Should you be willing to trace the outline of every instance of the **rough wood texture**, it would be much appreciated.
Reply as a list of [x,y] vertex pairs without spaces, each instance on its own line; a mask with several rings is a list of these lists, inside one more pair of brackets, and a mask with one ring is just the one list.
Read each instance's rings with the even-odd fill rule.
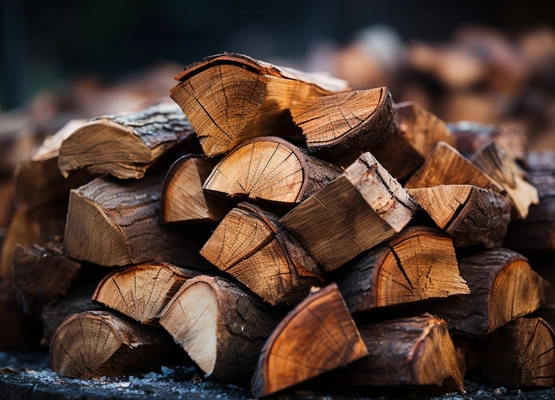
[[368,356],[358,360],[336,374],[336,381],[343,385],[370,386],[390,386],[397,385],[425,386],[435,387],[443,392],[454,391],[464,391],[463,382],[463,373],[460,368],[457,352],[450,337],[447,324],[444,320],[428,314],[420,316],[365,324],[357,326],[368,351]]
[[471,291],[460,275],[456,256],[451,238],[439,230],[425,227],[408,227],[389,241],[369,251],[349,264],[337,279],[337,283],[351,313],[399,304],[404,304],[434,298],[440,298],[460,294],[467,294]]
[[233,197],[246,198],[291,206],[301,202],[340,175],[341,171],[338,167],[306,154],[303,150],[288,142],[278,137],[264,137],[247,141],[239,146],[223,158],[214,168],[204,184],[205,190]]
[[163,183],[163,175],[159,174],[147,175],[141,180],[116,181],[107,177],[100,177],[81,187],[71,191],[70,196],[67,222],[64,237],[64,245],[68,255],[78,260],[85,260],[95,264],[107,266],[121,266],[146,262],[166,262],[183,267],[189,267],[193,269],[205,269],[210,267],[198,253],[208,234],[205,230],[198,228],[194,229],[161,226],[158,221],[160,195]]
[[232,207],[231,203],[203,190],[203,186],[218,160],[210,159],[205,156],[188,154],[175,161],[166,175],[162,192],[160,218],[162,223],[212,223],[221,221]]
[[189,280],[181,287],[162,312],[159,323],[168,331],[206,375],[216,380],[228,382],[242,382],[250,378],[256,366],[256,361],[264,343],[276,325],[276,321],[265,304],[255,296],[241,289],[238,285],[219,277],[198,276]]
[[307,297],[311,287],[323,284],[325,279],[314,260],[291,234],[280,225],[278,216],[254,204],[240,203],[237,207],[231,210],[215,230],[200,252],[212,264],[234,277],[271,305],[279,303],[294,304]]
[[501,247],[511,219],[511,205],[506,198],[497,193],[470,185],[440,185],[427,188],[408,189],[409,194],[413,197],[420,207],[433,219],[437,226],[453,237],[457,247],[469,246],[481,244],[488,248],[496,248]]
[[170,96],[180,106],[195,130],[205,153],[210,157],[224,153],[243,141],[259,136],[281,135],[290,136],[297,134],[289,112],[291,105],[299,101],[319,97],[346,90],[346,82],[325,75],[309,74],[287,68],[277,67],[244,55],[228,53],[208,57],[185,68],[175,79],[179,82],[171,90]]
[[183,284],[189,279],[201,273],[181,268],[165,263],[145,263],[132,266],[109,273],[101,280],[92,296],[93,300],[103,304],[143,324],[159,326],[158,321],[160,312]]
[[83,168],[94,174],[110,174],[116,177],[125,179],[132,178],[138,179],[143,177],[147,169],[158,159],[171,150],[181,147],[194,137],[194,131],[178,106],[173,103],[160,103],[154,106],[138,111],[98,117],[91,120],[78,129],[62,143],[59,153],[58,162],[59,168],[64,177],[67,177],[70,171]]
[[340,93],[299,102],[291,106],[291,113],[294,123],[301,129],[306,141],[308,152],[314,156],[333,161],[342,160],[341,165],[348,165],[358,157],[361,152],[371,151],[389,140],[395,128],[393,121],[394,109],[390,92],[385,86],[372,89]]
[[252,381],[252,391],[255,397],[264,397],[339,367],[344,367],[348,364],[367,355],[367,350],[339,292],[336,284],[332,283],[309,296],[295,307],[278,325],[266,342],[259,359],[257,369]]
[[173,364],[177,361],[185,362],[186,356],[173,342],[171,336],[162,330],[142,325],[128,318],[104,311],[86,311],[69,317],[60,325],[53,336],[50,348],[51,367],[53,371],[65,376],[84,379],[97,379],[103,377],[126,375],[134,373],[151,371],[163,365]]
[[416,204],[405,189],[380,165],[370,153],[364,153],[338,178],[285,215],[280,222],[297,237],[303,246],[326,271],[334,270],[359,254],[387,240],[400,231],[412,218]]
[[379,148],[370,151],[387,171],[395,178],[401,180],[407,177],[423,164],[435,147],[441,141],[455,147],[455,138],[442,120],[423,108],[418,103],[408,101],[400,103],[395,105],[395,121],[396,129],[389,141]]

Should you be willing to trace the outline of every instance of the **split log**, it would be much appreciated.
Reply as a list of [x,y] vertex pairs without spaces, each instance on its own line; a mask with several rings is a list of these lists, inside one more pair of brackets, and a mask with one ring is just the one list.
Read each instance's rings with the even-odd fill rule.
[[158,326],[159,314],[182,285],[189,279],[201,273],[181,268],[165,263],[145,263],[132,266],[109,273],[101,280],[92,296],[92,300],[99,302],[143,324]]
[[212,223],[221,221],[226,214],[232,209],[232,204],[211,193],[203,190],[203,185],[216,164],[217,160],[208,158],[204,156],[190,154],[181,157],[172,164],[165,178],[161,201],[161,223]]
[[408,189],[409,194],[413,197],[421,208],[433,219],[437,226],[453,237],[457,247],[470,246],[481,244],[488,248],[497,248],[501,247],[511,219],[511,205],[506,198],[497,193],[470,185],[440,185],[426,188]]
[[302,201],[325,186],[342,173],[338,167],[311,156],[296,146],[278,137],[264,137],[250,140],[240,145],[223,158],[214,168],[204,184],[204,190],[229,196],[269,202],[291,207]]
[[64,237],[64,246],[69,257],[105,266],[121,266],[146,262],[166,262],[176,265],[200,270],[211,268],[198,253],[209,234],[202,229],[177,229],[180,227],[166,227],[158,224],[160,196],[163,183],[163,175],[157,173],[138,180],[117,181],[108,177],[100,177],[77,189],[73,189],[70,194],[68,214]]
[[358,157],[360,153],[372,150],[389,141],[395,127],[393,120],[394,110],[390,91],[385,87],[340,93],[299,102],[291,106],[291,113],[294,123],[301,129],[306,141],[308,153],[317,157],[332,161],[338,161],[342,165],[347,166]]
[[241,289],[238,285],[219,277],[198,276],[187,281],[172,298],[161,314],[160,323],[174,338],[207,376],[217,380],[227,382],[242,382],[251,377],[256,365],[256,361],[264,344],[277,322],[267,306],[255,296]]
[[252,380],[252,391],[255,397],[264,397],[340,367],[344,367],[350,363],[367,355],[367,350],[339,292],[336,284],[332,283],[314,293],[297,305],[279,324],[268,339],[259,358],[257,370]]
[[395,385],[426,386],[431,390],[445,392],[454,391],[464,391],[463,382],[463,375],[459,363],[459,356],[449,334],[447,323],[443,320],[427,313],[421,316],[376,322],[357,326],[368,351],[368,356],[354,362],[336,374],[336,382],[341,385],[356,386],[391,386]]
[[425,161],[439,142],[444,142],[452,146],[455,146],[455,138],[442,120],[416,103],[411,101],[395,104],[395,120],[396,130],[389,141],[371,152],[387,171],[395,178],[401,180],[407,177],[420,167]]
[[279,222],[298,238],[302,245],[326,271],[334,270],[359,254],[387,240],[399,232],[412,219],[416,204],[405,189],[382,167],[370,153],[364,153],[335,180],[286,214]]
[[195,130],[205,153],[211,157],[227,152],[241,142],[260,136],[284,135],[288,137],[300,135],[291,120],[289,108],[297,102],[338,92],[348,89],[346,82],[325,75],[304,73],[288,68],[278,67],[241,54],[226,53],[208,57],[185,68],[175,79],[179,82],[171,90],[170,96],[180,106]]
[[132,178],[137,179],[142,178],[149,167],[166,153],[181,148],[194,137],[194,131],[178,106],[173,103],[161,103],[154,106],[138,111],[98,117],[91,120],[76,130],[68,138],[64,140],[59,151],[58,164],[60,170],[64,177],[68,176],[69,172],[85,167],[91,174],[110,174],[118,178],[127,179]]
[[237,207],[230,211],[214,231],[200,252],[212,264],[234,277],[271,305],[279,303],[294,304],[305,298],[309,293],[311,287],[323,284],[325,280],[322,273],[313,259],[293,236],[280,225],[278,216],[254,204],[240,203]]
[[449,236],[436,229],[421,227],[408,227],[389,241],[369,251],[344,268],[337,280],[338,286],[351,313],[363,311],[387,306],[410,303],[433,298],[439,298],[470,293],[469,288],[459,272],[458,264],[452,240]]
[[53,371],[65,376],[84,379],[94,379],[151,371],[163,365],[172,365],[178,362],[186,362],[186,355],[176,346],[171,337],[165,331],[142,325],[128,318],[104,311],[86,311],[69,317],[60,325],[53,336],[50,351],[51,367]]

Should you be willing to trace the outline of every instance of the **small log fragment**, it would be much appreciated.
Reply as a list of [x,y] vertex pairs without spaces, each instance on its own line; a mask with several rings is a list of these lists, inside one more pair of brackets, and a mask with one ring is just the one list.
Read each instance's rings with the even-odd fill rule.
[[394,110],[390,91],[385,87],[340,93],[299,102],[291,106],[291,114],[294,122],[302,131],[306,139],[306,143],[309,154],[331,161],[346,160],[341,165],[349,165],[362,152],[371,151],[389,140],[395,128],[393,121]]
[[322,273],[313,259],[293,236],[280,225],[278,216],[254,204],[240,203],[237,207],[230,211],[214,231],[200,252],[212,264],[234,277],[271,305],[279,303],[294,304],[305,298],[309,293],[311,287],[323,284],[325,280]]
[[396,129],[389,141],[382,146],[370,151],[387,171],[395,178],[401,180],[407,177],[420,167],[425,161],[439,142],[444,142],[452,146],[455,146],[455,138],[441,119],[414,102],[409,101],[395,104],[395,121]]
[[252,391],[255,397],[264,397],[339,367],[344,367],[350,363],[367,355],[367,350],[339,292],[336,284],[332,283],[314,293],[297,305],[279,324],[268,339],[259,358],[257,370],[252,380]]
[[172,338],[165,331],[142,325],[126,317],[117,315],[106,311],[87,311],[68,317],[58,328],[53,336],[50,348],[51,367],[53,371],[65,376],[84,379],[97,379],[104,376],[109,377],[151,371],[163,365],[171,365],[179,361],[184,362],[186,357],[173,342]]
[[183,284],[189,279],[201,273],[176,267],[166,263],[145,263],[132,266],[109,273],[101,280],[92,296],[92,300],[99,302],[143,324],[159,326],[158,321],[160,312]]
[[454,391],[464,391],[463,380],[463,373],[459,365],[458,355],[450,336],[447,324],[444,320],[428,314],[418,316],[370,323],[357,326],[368,351],[368,356],[354,362],[336,374],[336,382],[341,385],[356,386],[392,386],[396,385],[425,386],[432,390],[445,392]]
[[453,237],[457,247],[471,246],[481,244],[488,248],[496,248],[501,247],[511,219],[511,205],[506,198],[494,192],[470,185],[440,185],[426,188],[408,189],[409,193],[434,221],[437,226]]
[[485,189],[489,189],[502,194],[504,191],[503,187],[492,178],[467,159],[454,148],[445,142],[439,142],[431,153],[426,161],[411,177],[405,184],[405,188],[420,188],[452,184],[466,184],[476,186]]
[[528,210],[531,204],[538,204],[539,200],[537,190],[533,185],[526,181],[524,173],[505,149],[495,142],[491,142],[476,153],[472,158],[472,162],[502,186],[513,207],[515,219],[524,219],[528,214]]
[[203,190],[203,185],[216,164],[217,160],[198,155],[189,154],[181,157],[173,163],[165,178],[161,201],[161,223],[212,223],[221,221],[226,214],[232,209],[232,204],[211,193]]
[[372,249],[344,268],[337,280],[338,286],[351,313],[400,304],[404,304],[434,298],[439,298],[471,292],[459,273],[458,264],[452,240],[448,235],[436,229],[416,226],[406,228],[392,239],[385,243]]
[[405,189],[382,167],[370,153],[363,153],[355,162],[348,167],[342,175],[289,212],[279,222],[296,236],[303,246],[326,271],[334,270],[359,254],[387,240],[399,232],[412,219],[416,204]]
[[303,73],[292,69],[275,66],[240,54],[226,53],[208,57],[185,68],[175,79],[179,82],[171,90],[170,96],[180,106],[195,130],[205,153],[210,157],[227,152],[232,148],[242,142],[260,136],[283,135],[287,137],[298,135],[289,113],[289,108],[297,102],[346,90],[347,82],[324,75]]
[[255,296],[243,290],[238,285],[219,277],[198,276],[187,281],[172,298],[161,314],[160,323],[185,350],[194,362],[203,370],[207,377],[226,382],[242,382],[251,377],[256,365],[256,361],[264,344],[277,322],[267,306]]
[[194,137],[194,131],[178,106],[173,103],[165,103],[158,104],[136,112],[128,112],[115,115],[108,115],[94,118],[75,131],[68,138],[64,140],[59,151],[58,164],[63,177],[67,177],[71,171],[85,167],[91,174],[110,174],[118,178],[127,179],[131,178],[138,179],[143,177],[147,169],[167,152],[181,148]]
[[302,150],[296,146],[278,137],[264,137],[247,141],[236,148],[223,158],[214,168],[204,184],[204,190],[229,196],[276,203],[287,206],[294,206],[325,186],[342,173],[338,167],[314,157],[309,156]]

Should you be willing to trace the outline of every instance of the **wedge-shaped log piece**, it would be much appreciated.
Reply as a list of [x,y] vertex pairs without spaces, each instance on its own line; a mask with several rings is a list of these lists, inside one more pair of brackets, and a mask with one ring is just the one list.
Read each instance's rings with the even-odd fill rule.
[[282,68],[239,54],[227,53],[208,57],[185,68],[176,78],[179,83],[171,89],[170,97],[180,106],[195,130],[205,153],[211,157],[226,152],[241,142],[259,136],[282,135],[290,136],[297,133],[289,113],[290,106],[299,101],[347,90],[346,82],[325,75],[304,73],[288,68]]
[[445,392],[452,391],[464,391],[463,382],[463,373],[460,369],[458,355],[448,331],[448,325],[444,320],[428,314],[420,316],[370,323],[357,326],[368,351],[369,355],[351,364],[336,374],[336,382],[342,385],[371,386],[395,386],[399,385],[424,386]]
[[300,301],[308,295],[311,287],[323,284],[325,280],[320,270],[313,259],[293,236],[280,225],[278,216],[254,204],[240,203],[237,207],[230,211],[213,233],[199,253],[220,269],[233,276],[271,305],[282,303],[292,304]]
[[537,189],[525,179],[524,173],[505,149],[495,142],[491,142],[476,153],[472,158],[472,162],[494,179],[503,187],[513,207],[514,213],[516,219],[524,219],[528,214],[528,210],[531,204],[538,204],[539,201]]
[[[309,154],[325,159],[334,161],[348,159],[352,162],[362,152],[371,151],[389,140],[395,128],[393,121],[393,102],[389,90],[385,87],[340,93],[296,103],[290,108],[294,123],[300,127],[305,137]],[[349,164],[348,160],[345,164]]]
[[434,221],[437,226],[454,238],[456,247],[470,246],[480,244],[488,248],[496,248],[501,247],[511,219],[511,205],[505,197],[497,193],[470,185],[440,185],[426,188],[408,189],[409,193]]
[[190,154],[181,157],[173,163],[165,178],[161,201],[161,223],[212,223],[221,221],[232,207],[231,203],[213,194],[203,190],[203,185],[218,161],[203,156]]
[[416,204],[405,189],[381,166],[369,152],[363,154],[345,170],[344,174],[286,214],[280,221],[285,227],[297,237],[303,246],[326,271],[334,270],[359,254],[387,240],[399,232],[412,219]]
[[208,268],[207,263],[198,253],[208,235],[206,231],[200,228],[192,230],[185,227],[166,227],[159,224],[158,217],[160,198],[164,177],[159,173],[147,176],[140,180],[119,181],[108,177],[100,177],[77,189],[73,189],[70,194],[68,215],[64,238],[64,245],[68,256],[100,265],[109,266],[121,266],[146,262],[167,262],[175,265],[197,269]]
[[143,177],[146,171],[153,163],[170,150],[182,147],[194,137],[194,132],[190,124],[178,106],[173,103],[166,102],[138,111],[98,117],[91,120],[78,129],[70,136],[64,140],[59,151],[58,164],[61,172],[66,178],[72,170],[83,168],[94,174],[110,174],[116,177],[124,179],[133,178],[138,179]]
[[51,367],[53,371],[65,376],[84,379],[97,379],[103,377],[126,375],[133,373],[151,371],[163,365],[171,365],[179,360],[187,360],[186,356],[174,343],[171,336],[162,330],[142,325],[126,317],[103,311],[86,311],[69,317],[60,325],[53,336],[50,351]]
[[93,295],[92,299],[105,305],[143,324],[159,326],[158,321],[160,312],[183,284],[189,279],[201,273],[181,268],[165,263],[145,263],[132,266],[109,273],[99,283]]
[[426,161],[412,176],[405,184],[405,188],[421,188],[441,185],[458,184],[466,184],[476,186],[485,189],[490,189],[501,194],[505,191],[501,185],[458,152],[455,148],[444,142],[439,142],[434,149]]
[[308,156],[304,151],[290,143],[278,137],[265,137],[251,140],[244,143],[225,156],[214,168],[204,184],[204,190],[234,197],[252,199],[292,206],[302,201],[325,186],[342,173],[338,167],[314,157]]
[[407,177],[422,165],[439,142],[444,142],[455,147],[455,138],[449,130],[444,122],[415,102],[410,101],[395,104],[395,120],[396,130],[388,141],[383,146],[371,150],[372,154],[393,177],[400,180]]
[[407,228],[386,243],[376,247],[349,264],[338,278],[337,283],[348,307],[350,312],[364,311],[381,307],[414,302],[434,298],[441,298],[453,295],[470,293],[468,286],[460,274],[452,240],[449,236],[437,229],[416,226]]
[[278,322],[265,304],[254,295],[243,290],[238,285],[219,277],[198,276],[187,281],[173,297],[161,314],[160,323],[185,350],[194,362],[205,372],[206,376],[224,382],[243,382],[251,377],[256,366],[256,362],[264,343]]
[[252,391],[255,397],[263,397],[297,384],[339,367],[344,367],[350,363],[365,356],[368,352],[339,292],[336,284],[332,283],[309,296],[295,307],[279,324],[268,339],[260,356],[257,369],[252,381]]

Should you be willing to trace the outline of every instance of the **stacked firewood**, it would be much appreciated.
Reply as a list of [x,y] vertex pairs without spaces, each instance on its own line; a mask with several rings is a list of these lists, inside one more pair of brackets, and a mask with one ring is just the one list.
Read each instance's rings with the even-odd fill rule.
[[[150,371],[163,365],[193,364],[209,379],[242,385],[250,383],[253,396],[263,397],[323,375],[339,387],[420,387],[433,391],[464,391],[464,374],[474,371],[504,385],[543,387],[555,386],[555,336],[548,312],[553,301],[550,277],[530,263],[527,253],[537,257],[538,266],[547,264],[555,246],[552,201],[555,188],[553,158],[528,155],[526,136],[495,126],[463,123],[448,125],[415,102],[395,103],[387,87],[352,91],[343,80],[274,66],[239,54],[220,54],[186,67],[177,77],[169,99],[138,111],[73,122],[45,141],[34,157],[19,164],[14,179],[17,210],[7,231],[2,250],[0,311],[7,343],[22,340],[20,323],[41,323],[41,338],[26,338],[49,346],[52,369],[63,375],[88,379]],[[15,300],[23,311],[14,316]]]

